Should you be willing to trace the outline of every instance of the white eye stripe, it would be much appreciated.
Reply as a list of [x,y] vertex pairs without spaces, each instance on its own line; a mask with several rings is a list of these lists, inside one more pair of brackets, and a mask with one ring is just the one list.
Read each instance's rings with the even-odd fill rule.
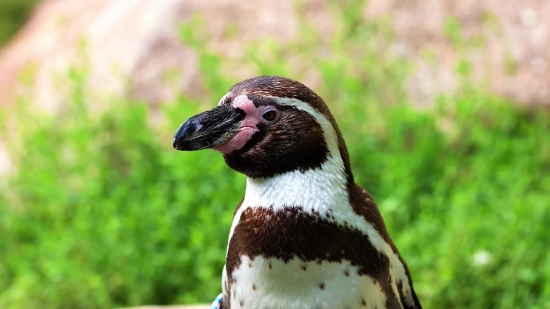
[[217,106],[219,106],[223,104],[227,98],[231,93],[228,93],[224,95],[219,101]]
[[332,124],[325,115],[321,113],[316,110],[309,104],[297,99],[293,98],[271,97],[279,104],[283,106],[291,106],[308,113],[313,116],[320,126],[322,127],[326,143],[332,156],[340,157],[338,142],[338,138]]

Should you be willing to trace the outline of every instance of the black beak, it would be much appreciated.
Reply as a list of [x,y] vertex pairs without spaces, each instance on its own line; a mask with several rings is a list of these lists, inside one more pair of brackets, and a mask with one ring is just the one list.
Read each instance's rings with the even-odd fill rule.
[[187,151],[199,150],[219,146],[225,143],[237,133],[239,129],[239,124],[245,117],[244,110],[236,109],[229,105],[222,105],[215,108],[192,117],[180,126],[175,134],[173,144],[174,149],[178,150]]

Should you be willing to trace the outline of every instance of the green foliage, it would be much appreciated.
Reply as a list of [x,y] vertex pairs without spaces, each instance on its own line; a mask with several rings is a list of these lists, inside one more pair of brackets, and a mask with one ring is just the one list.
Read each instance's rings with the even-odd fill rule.
[[165,107],[167,115],[178,115],[178,120],[170,121],[169,132],[149,125],[149,111],[145,104],[114,100],[107,111],[95,114],[86,108],[92,105],[82,86],[86,82],[80,70],[71,70],[70,81],[74,84],[70,106],[55,117],[35,114],[28,110],[21,111],[17,122],[21,124],[20,143],[12,146],[18,166],[22,167],[10,181],[9,189],[1,191],[0,244],[0,308],[101,308],[148,303],[195,302],[211,298],[212,292],[218,290],[228,229],[232,216],[232,207],[239,202],[244,177],[232,172],[215,153],[192,153],[181,156],[171,149],[171,136],[179,121],[199,111],[192,102],[182,99],[175,105]]
[[[360,14],[347,15],[335,9],[333,14],[341,26],[330,38],[321,38],[310,24],[302,24],[300,39],[280,46],[268,40],[251,44],[244,58],[228,60],[205,47],[208,37],[200,29],[200,17],[182,29],[182,39],[199,52],[205,94],[197,100],[184,97],[161,106],[162,122],[151,124],[149,106],[115,97],[101,113],[89,109],[93,104],[86,82],[86,68],[74,68],[67,77],[73,89],[67,109],[54,116],[41,114],[25,106],[15,115],[21,135],[9,145],[19,168],[0,193],[0,308],[103,308],[153,303],[209,302],[220,290],[220,277],[233,210],[244,194],[244,177],[226,167],[221,156],[213,152],[182,153],[171,150],[172,135],[184,119],[215,103],[236,80],[222,72],[224,67],[252,66],[258,74],[279,74],[301,80],[314,70],[320,82],[316,90],[326,100],[340,125],[348,145],[357,182],[371,192],[379,204],[389,230],[412,272],[416,290],[425,308],[548,308],[550,304],[550,262],[548,255],[550,212],[550,116],[545,110],[523,110],[506,101],[465,85],[456,97],[441,97],[434,108],[424,112],[408,106],[402,83],[413,67],[388,53],[391,31],[386,17],[367,23]],[[449,34],[460,38],[458,25],[449,23]]]
[[18,30],[28,17],[34,5],[39,1],[35,0],[2,0],[0,3],[0,46],[2,45]]

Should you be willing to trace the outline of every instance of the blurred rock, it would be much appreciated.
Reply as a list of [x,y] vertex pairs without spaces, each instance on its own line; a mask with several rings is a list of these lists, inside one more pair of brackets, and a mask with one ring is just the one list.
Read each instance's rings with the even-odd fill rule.
[[[89,86],[101,93],[122,93],[151,102],[169,99],[173,89],[181,89],[191,95],[200,95],[200,73],[196,62],[197,56],[192,50],[180,43],[177,31],[179,24],[189,20],[196,13],[203,17],[212,48],[231,58],[242,55],[246,42],[267,37],[283,42],[293,39],[299,28],[292,0],[247,2],[232,0],[203,1],[197,0],[172,0],[158,1],[136,0],[45,0],[37,8],[31,19],[11,43],[0,52],[0,104],[9,104],[21,89],[16,78],[24,72],[35,76],[29,88],[35,90],[35,101],[47,109],[54,110],[63,105],[64,96],[60,95],[66,87],[58,76],[65,74],[70,64],[88,59],[91,68]],[[463,58],[471,63],[470,81],[487,84],[494,93],[528,104],[546,104],[550,102],[550,48],[550,2],[542,0],[510,1],[436,0],[417,1],[371,0],[364,10],[364,17],[371,19],[387,13],[390,17],[396,34],[393,46],[389,51],[413,60],[417,68],[407,83],[407,90],[416,105],[429,104],[440,93],[452,94],[457,88],[459,80],[455,70]],[[335,26],[325,0],[306,2],[306,17],[325,35]],[[449,28],[451,17],[458,21],[462,30],[462,43],[452,42],[444,29]],[[170,72],[182,72],[169,83],[165,82]],[[237,73],[244,78],[253,73],[244,68]],[[234,29],[237,35],[229,39],[228,29]],[[480,47],[464,48],[475,43]]]
[[[17,85],[18,76],[25,72],[35,72],[35,78],[30,88],[36,91],[35,101],[47,109],[54,110],[64,103],[61,95],[66,86],[56,77],[66,73],[70,64],[82,62],[85,58],[92,68],[89,78],[89,86],[101,93],[122,93],[153,102],[165,99],[172,93],[165,82],[166,75],[172,72],[182,72],[173,85],[192,95],[201,92],[198,81],[199,73],[194,52],[179,42],[178,25],[189,20],[195,13],[203,16],[206,29],[212,39],[212,48],[222,51],[229,57],[242,54],[245,42],[270,36],[278,41],[287,41],[297,32],[297,24],[292,1],[258,1],[250,3],[232,0],[203,1],[199,0],[170,0],[158,1],[136,0],[99,0],[91,1],[69,0],[45,0],[38,6],[29,22],[0,54],[0,103],[9,104],[17,92],[30,91],[28,87],[23,89]],[[238,38],[228,40],[227,27],[233,27],[238,33]],[[320,16],[327,15],[327,10],[317,10]]]
[[[404,56],[416,62],[416,72],[408,79],[407,90],[416,104],[425,104],[431,102],[440,93],[452,94],[456,91],[459,81],[456,71],[462,59],[470,63],[471,69],[467,81],[487,85],[494,93],[510,98],[519,103],[541,105],[550,103],[550,70],[548,66],[550,56],[550,2],[545,0],[506,1],[490,0],[485,1],[465,0],[450,1],[432,0],[418,1],[371,0],[364,13],[367,18],[374,18],[383,14],[389,14],[396,36],[395,45],[406,51]],[[453,42],[449,34],[453,19],[457,21],[462,30],[457,42]]]

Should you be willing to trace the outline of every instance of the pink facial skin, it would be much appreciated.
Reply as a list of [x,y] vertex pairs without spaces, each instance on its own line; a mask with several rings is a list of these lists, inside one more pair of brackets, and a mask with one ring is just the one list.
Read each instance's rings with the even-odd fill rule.
[[256,107],[252,101],[245,95],[240,95],[233,100],[232,107],[240,109],[246,113],[245,119],[241,121],[239,131],[230,139],[225,143],[212,149],[223,154],[228,154],[236,150],[242,149],[251,138],[254,133],[258,131],[257,124],[261,122],[266,123],[271,123],[263,119],[262,115],[269,109],[273,109],[273,107],[265,106]]

